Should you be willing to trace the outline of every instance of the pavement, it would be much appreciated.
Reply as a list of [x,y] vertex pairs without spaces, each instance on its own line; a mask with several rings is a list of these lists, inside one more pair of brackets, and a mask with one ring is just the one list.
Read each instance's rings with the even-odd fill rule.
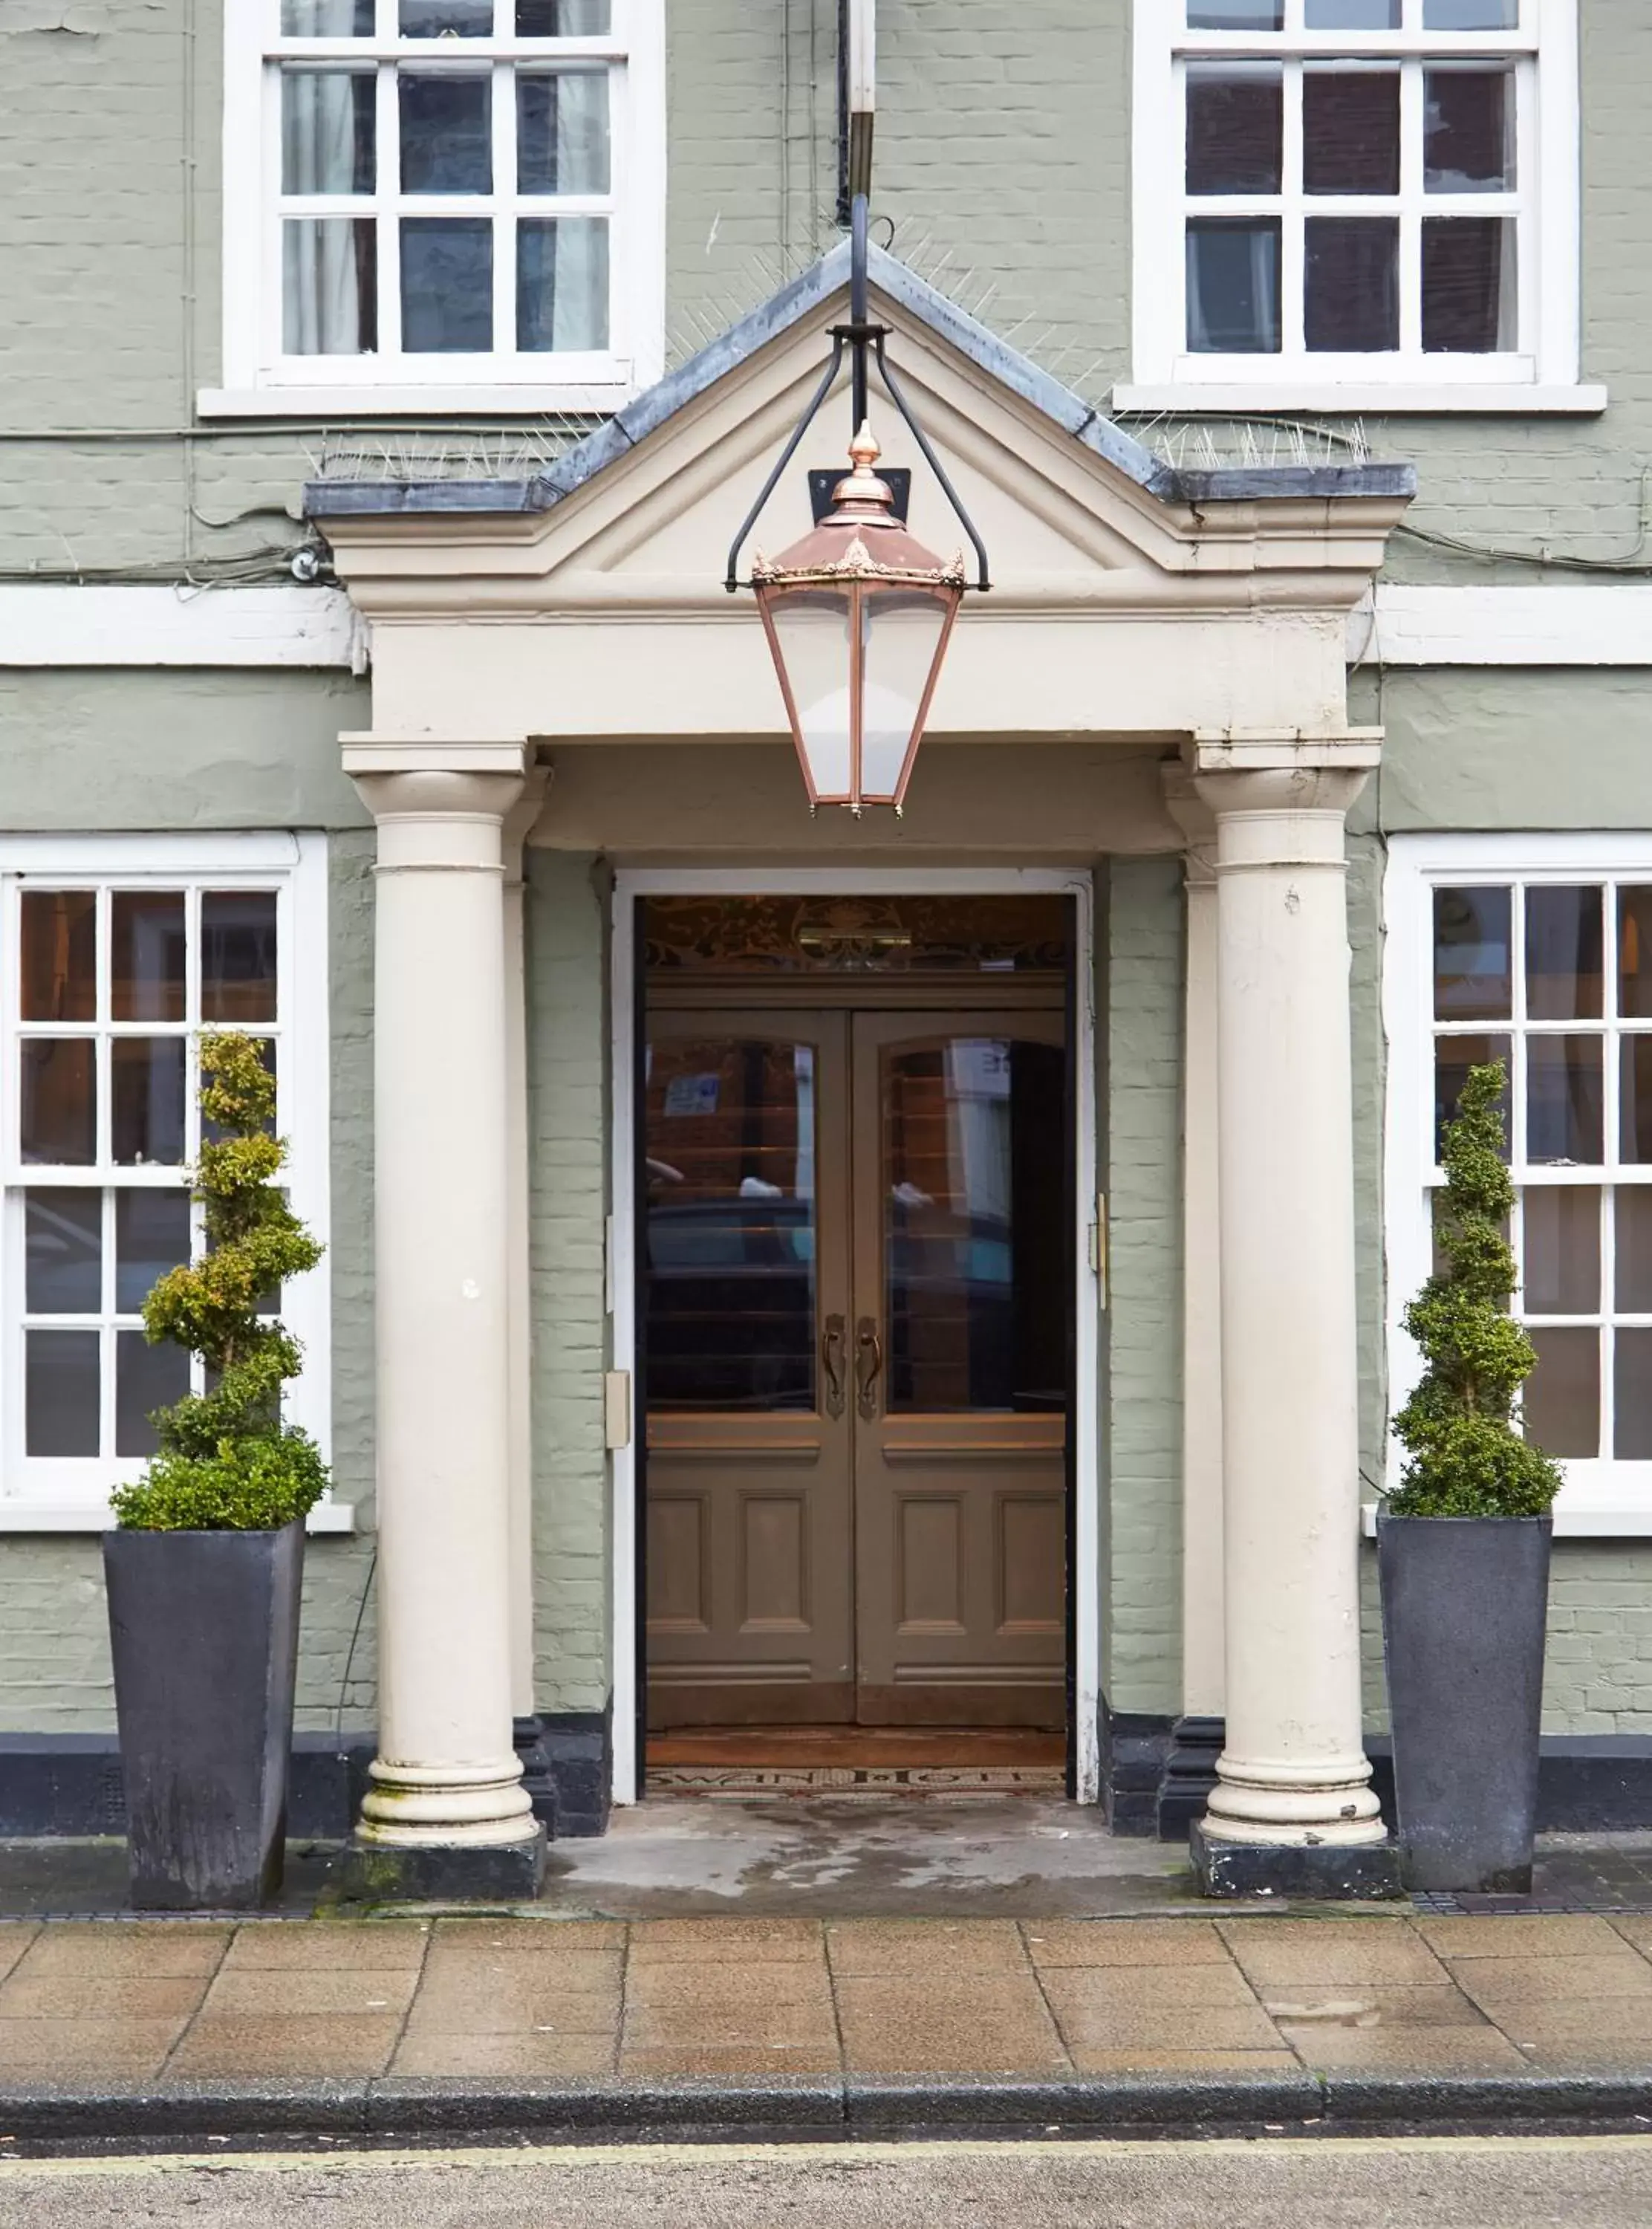
[[1521,2137],[1169,2142],[917,2142],[430,2150],[419,2154],[227,2155],[106,2162],[75,2159],[0,2166],[0,2224],[60,2229],[138,2219],[162,2229],[291,2229],[294,2224],[325,2223],[327,2229],[931,2229],[938,2222],[1007,2224],[1016,2229],[1275,2229],[1284,2221],[1309,2229],[1385,2229],[1425,2221],[1433,2229],[1524,2229],[1564,2222],[1572,2229],[1640,2229],[1652,2213],[1652,2137]]
[[1556,2121],[1652,2126],[1652,1915],[1421,1916],[1369,1906],[1357,1912],[1073,1918],[682,1917],[626,1921],[517,1915],[0,1924],[0,2142],[149,2142],[194,2134],[351,2136],[496,2129],[634,2136],[710,2128],[860,2135],[938,2128],[1316,2128]]

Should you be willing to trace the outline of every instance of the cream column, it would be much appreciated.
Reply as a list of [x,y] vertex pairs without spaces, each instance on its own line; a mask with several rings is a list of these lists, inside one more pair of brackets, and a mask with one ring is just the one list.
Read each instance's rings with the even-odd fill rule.
[[377,821],[375,1035],[380,1740],[357,1834],[379,1865],[400,1853],[411,1888],[488,1889],[535,1872],[543,1846],[512,1744],[508,1108],[503,820],[522,793],[526,749],[521,742],[444,744],[345,738],[344,764]]
[[1220,1269],[1226,1596],[1226,1741],[1207,1815],[1194,1836],[1195,1860],[1208,1893],[1237,1894],[1267,1887],[1368,1895],[1398,1885],[1362,1747],[1360,1673],[1354,1230],[1344,816],[1379,753],[1374,735],[1322,738],[1202,737],[1194,744],[1195,787],[1217,823]]

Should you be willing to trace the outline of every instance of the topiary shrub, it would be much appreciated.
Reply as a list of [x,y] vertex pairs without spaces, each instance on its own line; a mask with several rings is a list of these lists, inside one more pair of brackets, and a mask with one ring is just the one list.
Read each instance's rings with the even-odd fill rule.
[[1470,1069],[1455,1119],[1445,1127],[1441,1157],[1446,1177],[1437,1243],[1447,1266],[1430,1278],[1405,1310],[1403,1324],[1425,1358],[1425,1374],[1392,1426],[1408,1454],[1401,1486],[1386,1502],[1392,1514],[1405,1517],[1527,1517],[1547,1512],[1562,1481],[1559,1465],[1516,1430],[1518,1393],[1537,1362],[1531,1339],[1508,1312],[1519,1278],[1513,1250],[1502,1232],[1515,1195],[1503,1157],[1505,1132],[1501,1107],[1508,1077],[1500,1060]]
[[200,1108],[220,1134],[202,1147],[194,1196],[204,1204],[206,1250],[202,1260],[174,1269],[157,1280],[143,1306],[145,1335],[152,1344],[169,1339],[202,1358],[210,1388],[154,1413],[160,1446],[139,1481],[114,1489],[111,1500],[119,1526],[150,1530],[255,1530],[280,1528],[305,1515],[326,1489],[329,1473],[311,1436],[280,1421],[281,1387],[302,1369],[302,1348],[277,1320],[259,1314],[259,1299],[317,1264],[324,1250],[294,1215],[274,1180],[286,1159],[285,1143],[272,1134],[277,1089],[253,1037],[224,1031],[202,1040]]

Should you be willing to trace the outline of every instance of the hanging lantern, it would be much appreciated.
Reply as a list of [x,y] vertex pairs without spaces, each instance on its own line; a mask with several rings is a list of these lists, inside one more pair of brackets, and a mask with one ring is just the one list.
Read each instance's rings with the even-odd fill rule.
[[887,805],[900,813],[965,580],[962,555],[943,562],[918,541],[895,516],[891,488],[875,472],[880,446],[863,423],[849,446],[850,471],[834,489],[830,511],[816,527],[774,560],[754,553],[751,578],[778,674],[811,808],[840,804],[858,817],[865,805]]

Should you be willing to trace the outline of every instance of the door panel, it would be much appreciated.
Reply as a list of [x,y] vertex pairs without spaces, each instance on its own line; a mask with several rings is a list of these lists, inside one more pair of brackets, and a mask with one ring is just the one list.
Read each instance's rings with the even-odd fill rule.
[[842,1014],[740,1011],[652,1015],[645,1098],[649,1716],[650,1725],[835,1722],[852,1718],[850,1436],[844,1387],[848,1269],[847,1019]]
[[862,1724],[1063,1724],[1065,1712],[1066,1241],[1063,1021],[1057,1014],[856,1014],[852,1036],[855,1199],[856,1716]]

